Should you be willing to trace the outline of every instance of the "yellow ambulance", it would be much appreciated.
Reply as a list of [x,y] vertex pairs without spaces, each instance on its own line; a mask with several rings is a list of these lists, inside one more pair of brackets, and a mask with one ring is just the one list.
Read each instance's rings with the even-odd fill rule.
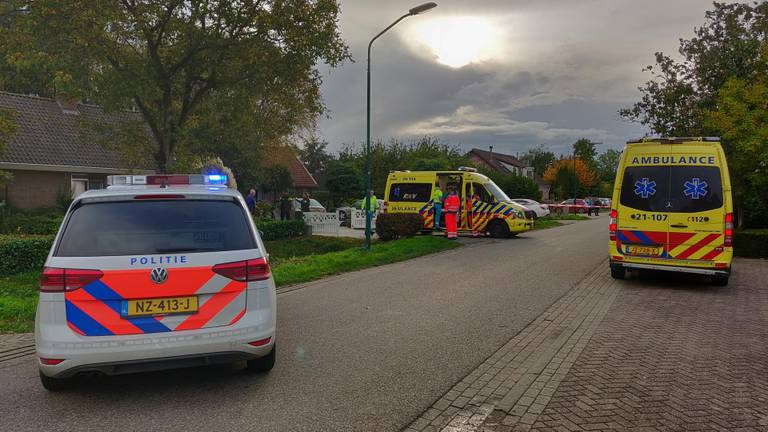
[[434,205],[432,197],[436,187],[446,192],[449,187],[455,188],[459,195],[461,206],[458,223],[458,231],[486,234],[496,238],[505,238],[533,229],[533,218],[526,218],[525,207],[515,203],[488,177],[479,173],[473,168],[461,167],[455,171],[393,171],[388,176],[385,193],[383,211],[387,213],[413,213],[421,215],[424,220],[424,231],[432,231],[434,226]]
[[723,286],[728,284],[733,253],[733,205],[730,179],[726,158],[718,138],[645,138],[627,143],[618,167],[610,216],[609,247],[611,275],[618,279],[624,278],[627,269],[644,269],[672,271],[710,275],[715,284]]

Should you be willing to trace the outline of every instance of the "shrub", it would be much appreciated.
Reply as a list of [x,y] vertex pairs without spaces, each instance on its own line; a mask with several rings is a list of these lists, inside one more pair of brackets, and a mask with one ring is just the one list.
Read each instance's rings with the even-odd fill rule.
[[37,235],[56,234],[64,217],[58,214],[44,214],[38,215],[22,213],[6,213],[0,217],[0,234],[30,234]]
[[388,214],[379,214],[377,217],[375,230],[380,239],[385,241],[397,239],[403,237],[411,237],[415,235],[423,229],[424,221],[421,215],[409,213],[392,213]]
[[768,258],[768,229],[748,229],[746,230],[736,231],[734,235],[734,254],[737,256],[759,258]]
[[262,235],[262,240],[266,241],[283,239],[293,237],[303,236],[305,233],[305,224],[303,220],[274,221],[261,219],[255,221],[257,227],[260,231]]
[[0,276],[6,276],[33,271],[39,271],[42,267],[46,259],[53,242],[54,236],[50,235],[42,236],[12,236],[0,236]]

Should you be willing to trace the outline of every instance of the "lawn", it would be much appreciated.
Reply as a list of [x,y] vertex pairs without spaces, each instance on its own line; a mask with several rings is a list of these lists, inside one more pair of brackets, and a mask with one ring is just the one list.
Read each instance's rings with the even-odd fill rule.
[[[373,242],[371,253],[363,253],[362,248],[362,240],[358,239],[312,236],[298,238],[265,242],[265,246],[270,256],[270,262],[275,280],[278,286],[310,281],[331,275],[405,260],[424,255],[458,247],[458,243],[449,241],[443,238],[425,236],[389,242]],[[34,318],[38,294],[39,272],[32,272],[0,278],[0,333],[33,332]]]

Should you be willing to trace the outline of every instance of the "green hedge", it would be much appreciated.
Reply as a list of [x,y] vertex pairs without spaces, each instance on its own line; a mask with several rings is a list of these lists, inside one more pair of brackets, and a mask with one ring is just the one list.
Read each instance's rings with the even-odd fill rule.
[[50,235],[42,236],[0,236],[0,276],[6,276],[33,271],[39,271],[43,266],[53,242],[54,236]]
[[375,230],[380,239],[384,241],[392,240],[404,237],[411,237],[415,235],[423,229],[424,220],[419,214],[405,213],[382,213],[377,216]]
[[266,241],[283,239],[293,237],[303,236],[305,233],[305,224],[302,219],[284,221],[258,220],[255,221],[257,228],[261,233],[262,240]]
[[736,231],[734,235],[734,252],[735,256],[761,258],[768,258],[768,229],[748,229],[746,230]]
[[63,216],[54,214],[40,215],[36,215],[21,213],[14,213],[0,215],[0,234],[28,234],[41,235],[56,234],[63,220]]

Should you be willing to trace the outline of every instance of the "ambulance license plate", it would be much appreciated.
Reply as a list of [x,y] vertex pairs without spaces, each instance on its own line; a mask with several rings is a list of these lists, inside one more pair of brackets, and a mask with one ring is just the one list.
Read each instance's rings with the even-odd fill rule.
[[122,309],[122,315],[128,317],[147,316],[172,314],[193,313],[198,311],[198,298],[194,296],[176,297],[151,299],[129,300],[123,302]]
[[662,247],[640,246],[633,246],[629,245],[631,246],[627,246],[627,254],[633,255],[644,256],[660,256],[662,251]]

